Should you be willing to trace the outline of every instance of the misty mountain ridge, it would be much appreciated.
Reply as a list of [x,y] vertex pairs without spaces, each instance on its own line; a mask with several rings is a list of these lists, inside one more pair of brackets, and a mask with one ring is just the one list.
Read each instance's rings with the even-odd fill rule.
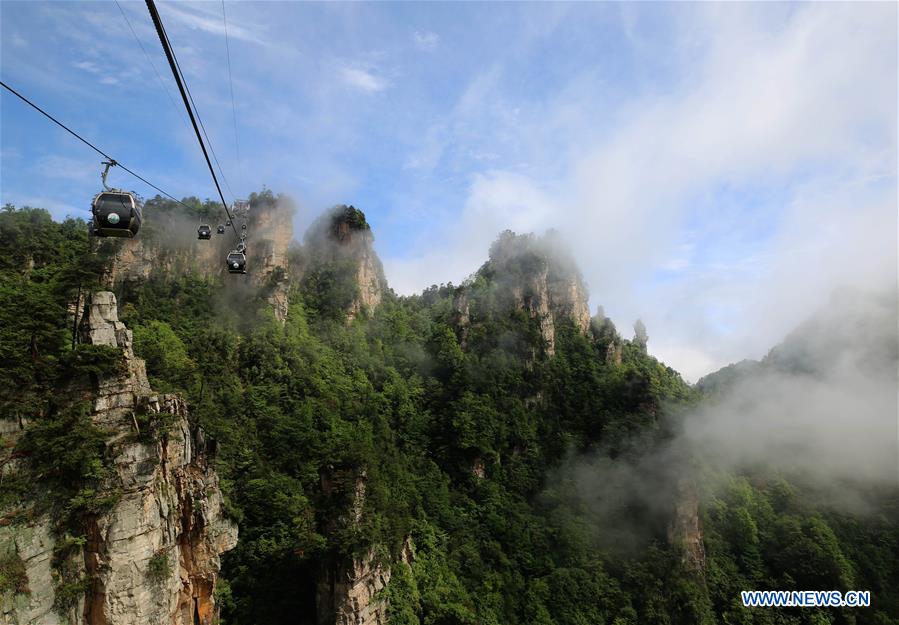
[[789,334],[760,361],[745,360],[727,366],[700,379],[696,386],[704,391],[712,392],[740,377],[747,377],[764,369],[785,373],[823,376],[835,369],[856,369],[870,376],[896,377],[897,349],[896,332],[897,305],[895,295],[888,293],[875,293],[848,287],[843,287],[834,291],[828,305],[819,310]]

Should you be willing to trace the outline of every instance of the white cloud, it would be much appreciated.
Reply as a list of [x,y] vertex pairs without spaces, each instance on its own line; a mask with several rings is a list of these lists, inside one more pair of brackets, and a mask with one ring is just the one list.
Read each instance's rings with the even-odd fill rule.
[[486,260],[489,246],[500,232],[508,228],[520,232],[543,231],[552,225],[551,215],[560,208],[552,198],[526,177],[519,174],[497,171],[475,176],[466,203],[451,229],[452,238],[448,245],[430,246],[428,242],[406,259],[388,258],[384,260],[385,268],[391,287],[401,293],[411,293],[424,287],[423,280],[432,283],[453,281],[456,285],[473,272]]
[[[214,13],[205,10],[202,3],[198,5],[191,5],[190,9],[184,10],[171,3],[165,3],[162,18],[171,17],[189,28],[224,37],[225,33],[225,22],[220,12]],[[235,40],[248,42],[260,45],[268,45],[259,27],[254,25],[248,26],[244,19],[239,23],[229,19],[227,26],[228,37]]]
[[99,73],[102,71],[100,67],[98,67],[96,63],[89,61],[81,61],[73,63],[73,66],[84,71],[92,73]]
[[432,125],[418,140],[418,143],[412,153],[407,156],[404,163],[404,168],[411,169],[433,170],[439,163],[450,136],[445,122]]
[[[496,84],[482,76],[461,97],[454,113],[465,121],[488,115],[496,127],[483,134],[486,150],[509,135],[527,149],[515,157],[539,165],[529,172],[497,171],[476,177],[457,225],[420,243],[421,254],[385,263],[390,281],[400,292],[418,289],[433,281],[459,280],[484,260],[489,241],[507,226],[520,232],[553,226],[569,239],[591,289],[593,305],[601,302],[622,329],[640,315],[650,328],[650,347],[692,378],[735,360],[759,356],[812,311],[841,283],[896,286],[896,7],[892,5],[799,5],[786,12],[774,6],[698,5],[681,13],[679,50],[671,50],[679,78],[672,86],[622,102],[605,134],[593,132],[599,121],[581,113],[595,107],[597,94],[576,85],[568,89],[574,95],[536,112],[498,115]],[[722,191],[740,196],[730,208],[717,198]],[[654,273],[667,267],[675,275],[658,282]],[[569,141],[565,153],[555,148],[559,135]],[[690,256],[682,254],[686,243],[696,246]],[[562,156],[561,174],[552,174]]]
[[85,60],[73,63],[74,67],[94,75],[98,77],[99,84],[106,85],[117,85],[126,82],[135,80],[139,73],[136,67],[130,67],[123,63],[117,68],[116,75],[113,75],[112,68],[105,66],[101,66],[94,62]]
[[[592,222],[596,228],[566,228],[581,254],[593,292],[629,317],[643,315],[655,335],[683,337],[683,342],[703,349],[717,367],[745,356],[758,356],[827,297],[837,284],[891,280],[886,261],[892,259],[895,274],[895,178],[879,191],[853,182],[885,170],[895,171],[896,97],[895,29],[883,22],[880,10],[866,12],[829,4],[799,10],[780,28],[757,30],[729,11],[713,10],[704,16],[714,37],[705,60],[695,71],[702,78],[673,97],[657,98],[633,107],[630,123],[578,165],[576,205],[582,208],[574,223]],[[753,253],[749,266],[738,269],[725,262],[718,271],[712,263],[677,284],[650,289],[643,298],[628,297],[630,291],[678,242],[688,220],[724,223],[738,229],[747,226],[747,217],[720,215],[716,206],[691,211],[691,198],[725,184],[752,191],[787,184],[789,200],[770,217],[771,237],[727,235]],[[870,129],[878,128],[884,139],[871,145]],[[707,323],[698,326],[696,318],[706,317]]]
[[440,41],[439,35],[433,32],[427,31],[415,31],[413,34],[413,41],[417,48],[423,51],[432,51],[437,47]]
[[345,84],[357,89],[368,92],[378,92],[386,89],[389,84],[387,80],[379,76],[368,70],[357,67],[344,66],[338,69],[338,74],[340,78]]
[[[462,92],[455,103],[448,112],[430,125],[426,132],[422,133],[412,151],[406,158],[403,168],[410,169],[433,170],[438,166],[452,147],[459,146],[466,158],[478,161],[490,161],[494,166],[501,156],[495,151],[499,146],[486,143],[497,129],[514,125],[519,113],[505,105],[498,90],[502,67],[498,64],[494,64],[475,75]],[[473,141],[478,144],[473,147],[463,147]]]

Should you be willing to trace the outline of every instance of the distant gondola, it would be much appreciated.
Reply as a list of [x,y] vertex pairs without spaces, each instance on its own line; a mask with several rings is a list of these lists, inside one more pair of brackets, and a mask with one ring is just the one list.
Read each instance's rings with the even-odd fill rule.
[[198,227],[198,239],[203,240],[207,240],[211,239],[212,230],[209,225],[204,224]]
[[142,214],[140,205],[134,194],[126,191],[111,188],[107,185],[106,180],[109,168],[116,165],[116,161],[110,160],[102,162],[105,167],[101,175],[101,179],[105,190],[95,196],[91,206],[92,219],[89,229],[89,233],[94,236],[105,237],[121,237],[132,238],[138,233],[142,220]]
[[247,224],[245,223],[242,224],[242,229],[245,230],[247,229]]
[[92,221],[90,230],[93,235],[101,237],[123,237],[132,238],[138,233],[142,220],[142,215],[140,206],[134,195],[128,192],[116,190],[111,190],[98,193],[92,203]]
[[235,273],[246,274],[246,257],[244,253],[234,250],[229,253],[226,260],[229,273]]
[[223,225],[219,225],[217,228],[217,233],[220,234],[224,234],[225,232],[225,226]]
[[231,226],[231,222],[232,221],[228,220],[225,225],[228,227],[230,227]]

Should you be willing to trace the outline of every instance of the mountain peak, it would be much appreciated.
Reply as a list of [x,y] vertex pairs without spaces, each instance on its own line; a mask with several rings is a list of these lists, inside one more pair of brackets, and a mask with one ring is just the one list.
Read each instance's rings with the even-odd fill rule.
[[306,294],[319,308],[346,315],[350,321],[364,311],[372,312],[380,303],[387,286],[382,264],[373,246],[374,236],[363,212],[351,205],[337,205],[322,215],[311,225],[304,238],[305,245],[308,251],[309,264],[304,279]]
[[330,242],[336,242],[342,245],[350,245],[360,240],[369,245],[373,242],[373,235],[369,224],[366,219],[364,212],[354,206],[341,204],[333,207],[321,215],[310,227],[306,234],[306,243],[317,246]]
[[541,237],[531,234],[517,234],[510,230],[503,231],[489,249],[489,259],[477,273],[496,287],[499,298],[517,309],[526,311],[528,316],[539,321],[545,354],[551,357],[555,352],[555,327],[562,320],[572,320],[582,333],[588,332],[590,325],[587,290],[576,264],[564,247],[556,231],[550,231]]

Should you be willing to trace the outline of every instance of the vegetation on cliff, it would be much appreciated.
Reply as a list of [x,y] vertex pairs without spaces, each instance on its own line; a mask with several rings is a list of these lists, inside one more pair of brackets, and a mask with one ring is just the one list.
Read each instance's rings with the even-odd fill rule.
[[[410,298],[387,293],[377,309],[348,323],[340,313],[354,292],[351,270],[324,266],[293,285],[287,321],[279,323],[261,298],[239,297],[224,278],[161,275],[117,286],[121,319],[134,331],[135,353],[144,358],[154,388],[184,394],[192,415],[217,443],[216,463],[231,514],[240,526],[240,543],[225,558],[219,590],[223,624],[315,623],[316,581],[324,564],[374,552],[394,573],[385,592],[393,625],[532,624],[536,625],[720,623],[809,624],[830,623],[899,624],[899,526],[894,506],[861,518],[809,504],[782,476],[762,480],[751,474],[712,476],[720,488],[704,490],[701,511],[706,568],[699,571],[685,563],[680,545],[668,542],[674,484],[660,477],[658,506],[622,488],[615,508],[599,516],[579,489],[572,459],[596,454],[613,481],[616,467],[635,464],[671,439],[677,418],[702,398],[674,372],[645,351],[645,327],[635,341],[624,340],[601,314],[585,334],[571,321],[556,322],[554,356],[543,355],[541,320],[495,295],[498,277],[481,272],[463,287],[471,310],[462,324],[455,304],[461,288],[442,284]],[[3,416],[32,421],[24,445],[41,480],[73,479],[72,489],[96,477],[97,442],[74,416],[53,413],[51,388],[63,377],[106,361],[77,356],[66,311],[80,289],[92,288],[104,260],[89,253],[83,222],[54,223],[43,210],[9,208],[0,215],[0,242],[15,254],[3,255],[0,294],[3,369],[0,388]],[[746,610],[739,605],[739,590],[766,589],[871,589],[876,605],[869,610]],[[405,543],[414,551],[410,566],[395,563]],[[633,539],[626,545],[608,538],[626,534]],[[360,227],[369,229],[360,211],[353,210]],[[46,455],[64,449],[55,462]]]

